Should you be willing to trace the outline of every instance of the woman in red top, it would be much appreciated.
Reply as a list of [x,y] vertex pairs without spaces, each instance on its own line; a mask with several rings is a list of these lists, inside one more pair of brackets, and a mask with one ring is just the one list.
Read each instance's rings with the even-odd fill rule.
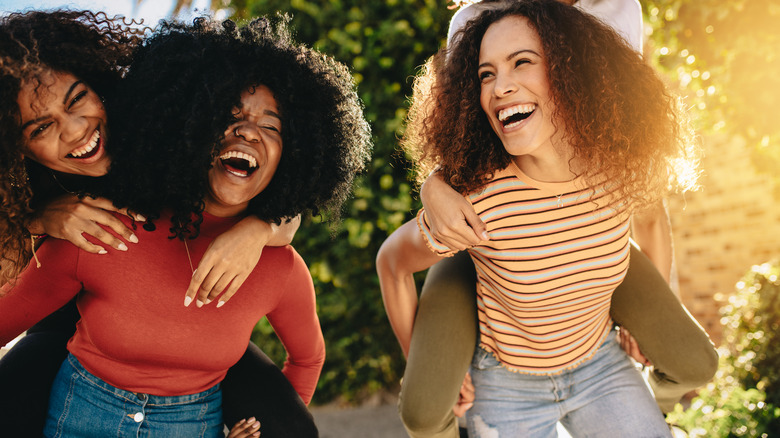
[[[117,149],[111,171],[101,194],[148,217],[134,249],[104,257],[51,241],[37,253],[48,274],[31,267],[0,302],[3,340],[36,320],[85,286],[78,299],[82,320],[69,344],[70,355],[60,371],[52,393],[46,433],[83,434],[97,437],[117,428],[134,433],[144,429],[165,436],[218,436],[221,432],[219,383],[228,367],[239,359],[257,320],[266,313],[289,352],[284,372],[304,400],[310,400],[325,353],[316,317],[313,290],[306,266],[290,247],[268,250],[243,287],[253,286],[227,303],[218,298],[200,309],[184,306],[173,285],[188,282],[193,270],[190,261],[198,259],[213,237],[249,213],[272,222],[310,210],[337,206],[347,195],[353,175],[361,169],[368,155],[369,134],[347,69],[318,53],[292,44],[283,23],[276,27],[261,19],[239,30],[230,22],[215,24],[201,19],[193,26],[166,25],[140,50],[115,102],[124,115],[111,121]],[[37,284],[57,278],[54,296],[35,301]],[[85,397],[95,399],[94,386],[104,398],[95,406],[78,403]],[[116,399],[132,403],[131,412],[111,407]],[[71,389],[70,381],[97,382]],[[214,415],[192,414],[186,406]],[[125,144],[135,145],[131,155]],[[69,247],[74,257],[64,257]],[[203,435],[193,430],[212,430]]]

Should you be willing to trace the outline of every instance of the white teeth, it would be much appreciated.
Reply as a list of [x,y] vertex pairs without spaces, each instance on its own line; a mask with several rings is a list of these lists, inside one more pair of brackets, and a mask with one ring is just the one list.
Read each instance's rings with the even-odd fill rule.
[[255,158],[248,154],[243,152],[237,151],[229,151],[217,157],[220,159],[226,159],[233,158],[242,159],[248,162],[250,168],[257,167],[257,162]]
[[526,114],[527,113],[531,113],[536,108],[536,104],[522,104],[503,109],[498,113],[498,117],[499,121],[503,122],[511,116],[518,113]]
[[97,145],[99,140],[100,134],[99,130],[95,130],[90,140],[83,146],[73,151],[69,155],[75,158],[77,158],[92,151]]

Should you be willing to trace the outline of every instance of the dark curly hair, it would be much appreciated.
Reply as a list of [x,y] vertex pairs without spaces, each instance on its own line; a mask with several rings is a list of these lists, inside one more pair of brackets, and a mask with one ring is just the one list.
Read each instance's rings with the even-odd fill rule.
[[140,42],[143,29],[133,27],[121,17],[108,18],[103,12],[56,10],[12,13],[0,18],[0,245],[3,268],[0,272],[0,281],[5,282],[15,277],[31,258],[31,247],[26,226],[33,214],[31,206],[33,192],[27,170],[32,164],[22,157],[21,115],[16,99],[24,82],[36,84],[36,93],[46,93],[46,89],[40,86],[41,75],[49,71],[67,72],[83,80],[100,95],[109,96],[130,60],[134,46]]
[[539,35],[546,63],[551,95],[556,109],[552,119],[572,149],[574,159],[583,164],[585,182],[592,186],[608,178],[618,198],[635,207],[646,205],[662,196],[670,187],[690,188],[696,180],[694,138],[678,99],[672,96],[654,70],[611,28],[588,14],[555,0],[500,1],[469,22],[454,38],[456,43],[434,56],[417,80],[403,140],[404,149],[418,164],[421,179],[437,166],[442,177],[454,188],[463,193],[472,192],[486,183],[494,172],[507,166],[512,159],[493,130],[480,105],[480,82],[477,71],[481,41],[489,26],[507,16],[524,16]]
[[226,129],[233,121],[235,108],[240,108],[240,93],[256,85],[265,85],[272,91],[282,117],[282,156],[271,183],[250,202],[246,213],[267,221],[277,221],[308,211],[336,211],[351,191],[353,176],[364,168],[371,151],[370,130],[348,69],[328,56],[293,42],[288,27],[289,18],[280,16],[271,19],[260,17],[240,28],[231,21],[221,22],[206,18],[198,18],[190,25],[174,22],[164,23],[140,48],[115,100],[117,116],[111,120],[113,141],[108,150],[113,160],[108,174],[107,195],[118,206],[125,206],[154,219],[164,208],[173,210],[172,234],[181,238],[197,236],[208,186],[207,175]]

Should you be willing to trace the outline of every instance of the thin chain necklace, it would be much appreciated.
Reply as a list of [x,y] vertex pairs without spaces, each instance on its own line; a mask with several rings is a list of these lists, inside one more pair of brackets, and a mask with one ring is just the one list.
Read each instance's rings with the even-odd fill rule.
[[193,274],[194,274],[194,270],[191,258],[189,249],[188,247],[186,237],[183,241],[188,258],[190,267]]

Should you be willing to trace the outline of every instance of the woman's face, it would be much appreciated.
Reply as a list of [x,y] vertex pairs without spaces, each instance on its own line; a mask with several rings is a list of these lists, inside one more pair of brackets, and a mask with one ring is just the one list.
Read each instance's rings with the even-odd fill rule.
[[539,36],[523,16],[507,16],[489,26],[482,40],[480,48],[478,73],[481,83],[480,103],[492,127],[502,142],[508,153],[515,157],[527,155],[540,156],[554,151],[553,145],[553,137],[556,131],[552,118],[554,107],[550,94],[546,62]]
[[30,158],[51,169],[66,173],[91,176],[101,176],[107,173],[110,161],[105,149],[107,134],[105,109],[99,96],[87,85],[69,73],[50,71],[41,75],[41,82],[36,88],[36,83],[30,81],[24,82],[17,98],[20,111],[24,154]]
[[274,175],[282,154],[282,123],[277,103],[270,89],[262,85],[258,85],[243,92],[241,96],[241,108],[235,109],[237,121],[226,130],[219,154],[209,172],[209,191],[206,197],[206,210],[211,214],[224,217],[235,216],[243,212],[247,208],[249,201],[265,189]]

